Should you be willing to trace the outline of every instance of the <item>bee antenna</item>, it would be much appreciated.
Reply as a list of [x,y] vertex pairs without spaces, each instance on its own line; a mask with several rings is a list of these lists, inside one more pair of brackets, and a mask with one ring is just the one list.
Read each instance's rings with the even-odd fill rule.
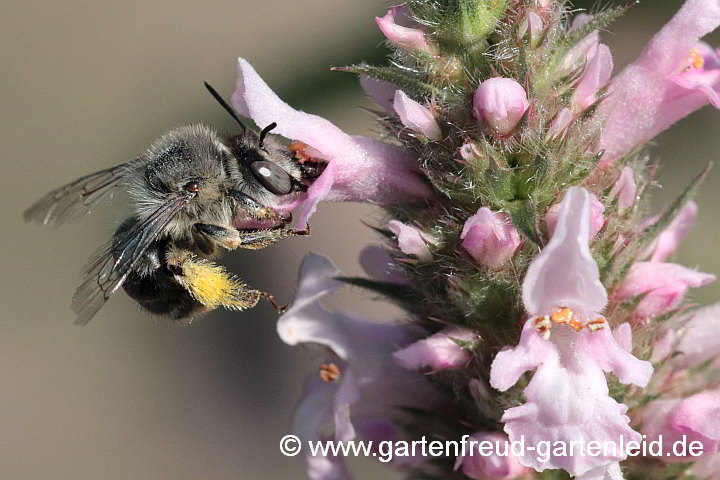
[[273,122],[261,130],[259,137],[259,147],[263,149],[263,143],[265,138],[270,131],[277,127],[277,122]]
[[208,82],[203,82],[206,88],[214,98],[233,118],[240,126],[243,134],[246,133],[247,129],[240,119],[237,114],[234,110],[222,97]]

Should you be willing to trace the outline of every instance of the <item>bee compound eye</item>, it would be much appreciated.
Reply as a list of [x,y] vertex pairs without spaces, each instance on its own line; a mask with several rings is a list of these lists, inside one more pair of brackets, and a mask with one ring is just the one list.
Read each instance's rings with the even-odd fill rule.
[[291,192],[292,184],[290,175],[275,163],[267,161],[257,161],[250,164],[249,168],[255,177],[267,190],[276,195],[285,195]]
[[183,186],[184,190],[191,193],[197,193],[199,190],[199,182],[195,181],[190,181]]

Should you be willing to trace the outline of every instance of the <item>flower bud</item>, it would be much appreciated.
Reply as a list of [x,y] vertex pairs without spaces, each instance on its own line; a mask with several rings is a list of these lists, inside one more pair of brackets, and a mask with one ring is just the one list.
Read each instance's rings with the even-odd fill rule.
[[429,234],[413,226],[408,225],[396,220],[392,220],[387,224],[387,228],[396,235],[399,249],[407,255],[412,255],[418,258],[418,260],[426,262],[432,260],[432,254],[427,244],[436,245],[438,241]]
[[[530,470],[520,465],[517,457],[512,453],[507,435],[499,432],[477,432],[470,436],[470,445],[474,448],[467,456],[458,456],[455,465],[456,470],[461,467],[462,473],[473,480],[500,480],[514,478]],[[488,456],[486,446],[491,445],[490,455]]]
[[395,93],[393,106],[403,125],[418,133],[419,133],[432,140],[442,140],[442,135],[441,130],[430,109],[411,99],[402,90],[397,90]]
[[396,362],[406,369],[411,370],[428,367],[435,371],[455,368],[467,365],[473,356],[469,351],[458,344],[458,342],[471,342],[479,338],[475,332],[458,327],[453,328],[447,328],[425,339],[419,341],[394,353],[393,356]]
[[460,238],[463,240],[462,245],[478,263],[492,269],[498,269],[511,258],[521,242],[520,235],[505,213],[491,211],[488,207],[483,207],[465,222]]
[[501,77],[495,77],[482,82],[473,96],[473,115],[479,121],[486,123],[494,133],[503,136],[508,134],[515,128],[522,118],[529,105],[526,93],[523,87],[513,79]]
[[535,11],[529,11],[518,26],[517,38],[520,43],[527,37],[528,44],[532,47],[536,47],[539,43],[544,31],[544,27],[542,19]]
[[610,193],[610,199],[618,198],[618,205],[621,213],[627,209],[633,206],[636,199],[637,187],[634,178],[633,170],[629,167],[624,167],[616,183],[614,184]]

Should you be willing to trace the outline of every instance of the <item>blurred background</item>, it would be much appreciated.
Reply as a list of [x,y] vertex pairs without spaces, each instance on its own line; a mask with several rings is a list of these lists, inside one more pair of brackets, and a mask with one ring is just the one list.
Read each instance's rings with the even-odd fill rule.
[[[0,130],[4,170],[0,267],[1,316],[0,327],[0,479],[255,479],[306,478],[300,457],[287,459],[278,452],[278,440],[289,432],[291,414],[300,396],[303,380],[319,364],[315,352],[284,345],[275,334],[275,312],[264,304],[247,313],[216,312],[186,328],[172,328],[149,319],[123,294],[115,295],[86,328],[75,327],[69,303],[86,258],[109,237],[127,212],[123,197],[76,223],[55,230],[22,223],[21,211],[46,192],[81,175],[129,160],[169,128],[199,120],[229,132],[235,126],[201,86],[205,79],[229,97],[234,87],[236,57],[248,58],[271,87],[292,106],[324,116],[352,134],[373,134],[373,119],[357,107],[369,106],[353,75],[330,72],[330,67],[362,61],[381,62],[385,51],[372,17],[386,13],[387,1],[208,1],[172,0],[107,2],[72,0],[62,2],[3,0],[0,17]],[[359,220],[377,218],[377,212],[367,206],[322,204],[313,219],[313,236],[288,240],[261,251],[230,253],[223,262],[252,286],[273,292],[283,303],[291,300],[300,259],[311,250],[327,255],[348,274],[362,274],[356,259],[361,247],[378,239]],[[655,153],[665,162],[659,176],[663,187],[656,198],[658,210],[674,198],[709,160],[718,160],[720,113],[706,107],[658,138]],[[699,222],[679,253],[680,262],[720,274],[720,256],[715,246],[719,235],[720,169],[714,170],[702,188]],[[604,37],[614,53],[616,69],[633,59],[653,32],[682,4],[677,0],[639,4]],[[334,304],[380,316],[398,314],[360,291],[342,292]],[[352,460],[358,478],[400,478],[373,461]],[[720,283],[694,292],[697,301],[707,303],[720,299]],[[593,2],[576,2],[577,7],[591,7]],[[708,40],[720,45],[717,32]]]

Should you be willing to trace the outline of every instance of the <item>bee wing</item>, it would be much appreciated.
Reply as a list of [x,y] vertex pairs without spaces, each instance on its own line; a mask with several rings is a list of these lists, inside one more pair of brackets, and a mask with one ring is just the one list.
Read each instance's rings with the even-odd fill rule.
[[180,194],[146,217],[136,223],[128,230],[120,233],[102,247],[91,259],[85,268],[85,279],[75,292],[72,302],[72,308],[78,316],[75,324],[86,325],[100,309],[111,295],[120,287],[146,250],[158,237],[167,224],[185,207],[192,197],[186,194]]
[[74,219],[81,215],[89,212],[100,202],[113,194],[130,168],[131,161],[108,169],[102,170],[80,178],[75,181],[50,192],[27,209],[23,214],[25,221],[33,221],[42,225],[52,223],[59,225]]

